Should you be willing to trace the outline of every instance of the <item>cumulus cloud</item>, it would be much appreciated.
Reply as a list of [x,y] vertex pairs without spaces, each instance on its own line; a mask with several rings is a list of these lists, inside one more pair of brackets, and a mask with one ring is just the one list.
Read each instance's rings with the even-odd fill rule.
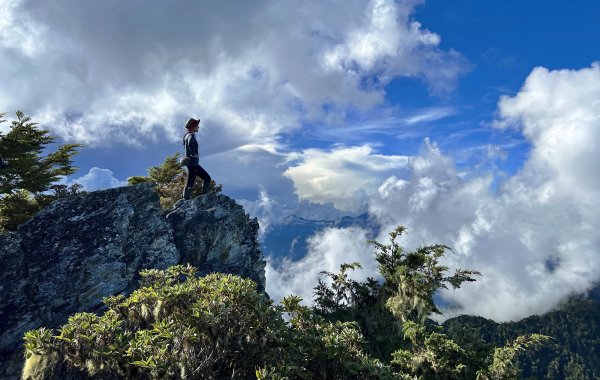
[[[373,204],[373,211],[399,223],[408,224],[411,229],[413,244],[425,239],[450,244],[456,249],[457,255],[451,255],[449,260],[456,266],[475,268],[484,273],[483,278],[459,291],[445,293],[464,307],[462,311],[502,320],[509,320],[547,311],[571,294],[584,292],[600,280],[600,239],[594,229],[600,221],[600,176],[591,158],[600,140],[600,68],[596,63],[592,67],[579,70],[560,70],[534,69],[517,95],[513,97],[504,97],[499,101],[497,126],[501,128],[513,127],[521,130],[531,145],[530,156],[519,172],[504,182],[496,195],[489,191],[490,178],[459,179],[451,165],[432,165],[444,169],[436,175],[428,175],[432,180],[424,184],[421,174],[408,181],[389,181],[380,188],[381,198]],[[405,216],[393,218],[389,212]],[[430,164],[435,160],[425,159]]]
[[92,167],[86,174],[80,177],[70,180],[68,184],[70,185],[76,183],[82,185],[84,190],[89,191],[93,191],[117,187],[126,186],[127,182],[116,179],[113,172],[108,169],[104,169],[96,167]]
[[407,166],[408,156],[389,156],[374,154],[372,146],[358,146],[356,147],[341,147],[328,151],[317,149],[308,149],[301,154],[299,162],[285,171],[284,175],[293,180],[295,190],[299,197],[317,203],[323,203],[332,202],[337,209],[348,211],[360,211],[366,204],[369,196],[376,192],[381,180]]
[[[436,50],[441,41],[441,36],[422,28],[419,22],[409,20],[415,6],[423,2],[419,0],[396,2],[389,0],[374,0],[370,5],[368,22],[348,34],[342,43],[336,45],[325,53],[324,58],[325,66],[330,69],[358,74],[363,73],[376,73],[385,81],[395,76],[422,76],[429,80],[430,87],[437,91],[447,91],[453,87],[456,73],[464,71],[468,65],[455,51],[443,52]],[[441,60],[447,62],[449,66],[440,65]]]
[[359,281],[365,281],[367,277],[374,277],[376,273],[376,266],[374,260],[364,261],[365,251],[370,249],[367,244],[367,231],[362,229],[353,227],[345,229],[338,229],[334,228],[326,229],[309,238],[307,255],[298,261],[292,261],[286,258],[280,263],[268,262],[266,268],[267,285],[266,289],[271,298],[277,301],[288,295],[294,294],[302,297],[305,304],[311,304],[313,297],[314,288],[317,284],[321,271],[337,273],[341,264],[359,261],[364,268],[350,273],[350,277]]
[[533,143],[530,161],[526,168],[528,177],[535,176],[534,171],[553,176],[553,185],[557,186],[559,191],[576,192],[585,197],[590,195],[597,200],[600,189],[600,172],[595,161],[591,158],[595,156],[600,145],[600,134],[598,130],[600,126],[600,63],[594,63],[591,67],[578,70],[558,70],[550,71],[542,67],[537,68],[532,71],[518,95],[514,97],[503,97],[498,104],[501,117],[495,125],[500,128],[516,127]]
[[[436,144],[426,140],[420,153],[407,161],[405,172],[392,175],[381,181],[375,195],[369,198],[369,211],[384,227],[378,241],[388,241],[385,233],[400,225],[408,226],[408,233],[399,241],[409,249],[425,244],[440,243],[452,246],[456,254],[449,253],[446,262],[452,268],[462,267],[476,269],[484,276],[456,291],[445,291],[443,296],[462,307],[458,312],[479,315],[501,321],[518,319],[536,313],[546,312],[572,294],[585,292],[600,280],[600,237],[596,231],[600,221],[600,173],[595,166],[594,156],[600,141],[600,66],[595,64],[580,70],[548,70],[540,67],[533,70],[517,95],[500,99],[496,126],[500,128],[516,128],[521,131],[531,146],[529,157],[520,170],[492,190],[493,172],[485,175],[457,171],[454,160],[440,151]],[[372,262],[372,251],[364,249],[359,253],[357,244],[352,258],[362,262]],[[305,171],[302,180],[308,184],[322,176],[316,167],[311,171]],[[325,163],[339,160],[335,151],[328,154],[320,152],[318,158]],[[323,191],[323,198],[337,199],[340,193]],[[340,171],[347,175],[346,182],[355,177],[355,171]],[[303,278],[304,266],[296,265],[297,276]],[[313,245],[321,238],[327,243],[328,235],[316,236]],[[503,155],[491,154],[490,159],[503,159]],[[372,152],[363,151],[363,158],[371,156]],[[336,231],[338,235],[351,233]]]
[[[214,142],[204,153],[222,152],[251,144],[267,145],[277,143],[282,134],[295,130],[306,120],[341,120],[329,116],[339,112],[342,121],[346,106],[366,109],[382,102],[384,85],[395,76],[421,76],[433,87],[451,87],[464,68],[464,60],[456,54],[438,49],[439,37],[409,20],[418,0],[335,1],[307,3],[298,1],[279,2],[267,1],[233,3],[213,2],[148,3],[140,1],[106,1],[89,4],[71,0],[44,2],[9,0],[2,3],[0,11],[0,103],[9,110],[23,109],[43,125],[67,140],[95,145],[126,144],[167,138],[174,142],[179,138],[181,126],[190,114],[203,118],[203,135]],[[365,86],[365,77],[378,76],[378,84]]]

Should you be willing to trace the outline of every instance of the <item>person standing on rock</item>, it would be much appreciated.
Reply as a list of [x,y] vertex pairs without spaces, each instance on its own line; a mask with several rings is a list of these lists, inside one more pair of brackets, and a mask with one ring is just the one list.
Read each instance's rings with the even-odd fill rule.
[[206,171],[199,163],[198,143],[195,136],[195,132],[199,130],[200,119],[189,118],[185,126],[187,132],[183,139],[183,144],[185,147],[185,152],[187,172],[187,177],[183,195],[184,199],[186,200],[190,199],[193,186],[198,175],[203,181],[202,193],[204,194],[208,193],[210,187],[211,179],[210,175]]

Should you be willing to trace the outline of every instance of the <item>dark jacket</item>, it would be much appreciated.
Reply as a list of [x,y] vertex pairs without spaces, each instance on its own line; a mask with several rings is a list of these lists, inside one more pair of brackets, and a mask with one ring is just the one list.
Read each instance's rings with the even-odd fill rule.
[[198,165],[199,161],[198,144],[194,133],[186,133],[183,139],[183,144],[185,147],[185,156],[191,158],[190,165]]

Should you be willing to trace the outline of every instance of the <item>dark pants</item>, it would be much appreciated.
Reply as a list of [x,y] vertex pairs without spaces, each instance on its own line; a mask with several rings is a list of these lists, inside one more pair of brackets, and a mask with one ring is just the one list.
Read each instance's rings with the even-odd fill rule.
[[211,179],[210,175],[199,165],[188,165],[187,168],[187,177],[185,187],[187,189],[191,189],[194,185],[197,175],[203,180],[203,187],[202,192],[207,193],[210,187]]

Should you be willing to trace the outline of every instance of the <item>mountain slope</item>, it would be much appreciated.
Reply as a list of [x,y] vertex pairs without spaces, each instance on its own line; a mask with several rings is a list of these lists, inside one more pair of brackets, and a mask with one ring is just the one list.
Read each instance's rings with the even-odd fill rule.
[[460,344],[476,346],[480,350],[490,350],[492,346],[499,346],[519,335],[530,333],[539,333],[548,335],[554,338],[550,344],[538,351],[523,353],[519,359],[519,365],[523,370],[523,378],[548,379],[592,379],[600,377],[600,303],[589,300],[575,300],[564,305],[558,310],[541,315],[535,315],[516,322],[504,323],[498,323],[481,317],[467,316],[461,316],[447,320],[443,325],[445,332]]

